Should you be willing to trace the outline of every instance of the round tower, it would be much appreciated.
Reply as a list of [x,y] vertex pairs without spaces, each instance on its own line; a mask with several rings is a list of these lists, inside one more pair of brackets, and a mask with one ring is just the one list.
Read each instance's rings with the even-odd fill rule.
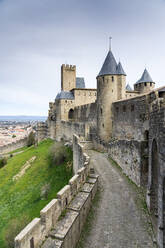
[[110,50],[107,55],[101,70],[96,79],[97,79],[97,132],[99,139],[108,142],[110,139],[112,135],[112,110],[111,110],[113,102],[120,99],[125,98],[126,75],[122,67],[121,63],[117,64],[115,59],[111,51],[112,50]]
[[149,92],[154,89],[155,85],[155,83],[152,79],[150,75],[147,70],[148,69],[145,69],[141,77],[134,85],[134,90],[139,91],[141,94]]

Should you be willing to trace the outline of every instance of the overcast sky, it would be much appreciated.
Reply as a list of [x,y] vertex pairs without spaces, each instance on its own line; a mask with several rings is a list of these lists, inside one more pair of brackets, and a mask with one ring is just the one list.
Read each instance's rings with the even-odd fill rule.
[[153,80],[157,83],[157,87],[165,84],[165,0],[0,0],[0,115],[47,115],[49,101],[54,101],[55,97],[60,90],[60,67],[62,63],[75,64],[77,67],[77,76],[85,76],[86,87],[96,87],[96,77],[103,63],[108,50],[108,37],[112,35],[112,51],[117,61],[120,60],[127,75],[127,82],[133,85],[141,76],[145,67],[147,68]]

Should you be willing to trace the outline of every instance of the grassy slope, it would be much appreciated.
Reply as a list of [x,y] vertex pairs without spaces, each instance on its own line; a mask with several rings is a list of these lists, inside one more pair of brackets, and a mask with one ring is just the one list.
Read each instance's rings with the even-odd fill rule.
[[[40,145],[36,148],[32,147],[27,149],[23,153],[19,154],[8,160],[8,164],[4,168],[0,169],[0,248],[6,248],[4,240],[4,235],[8,227],[12,221],[12,219],[18,218],[25,218],[27,222],[38,216],[40,211],[52,198],[56,197],[56,193],[66,184],[72,175],[71,169],[70,171],[65,167],[66,163],[60,166],[56,166],[50,168],[47,161],[47,155],[49,147],[53,144],[51,140],[47,140],[40,143]],[[37,157],[33,164],[26,172],[17,182],[13,182],[12,177],[18,173],[27,160],[28,160],[34,155],[38,156]],[[41,200],[40,197],[41,188],[45,183],[50,183],[51,187],[47,200]],[[70,158],[72,161],[72,152],[68,150],[70,154]]]

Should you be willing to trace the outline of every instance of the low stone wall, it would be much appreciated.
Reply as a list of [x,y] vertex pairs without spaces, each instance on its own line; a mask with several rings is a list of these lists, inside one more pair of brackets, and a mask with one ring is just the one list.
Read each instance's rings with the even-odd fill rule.
[[2,154],[11,152],[15,150],[23,147],[27,145],[27,137],[24,138],[19,140],[15,142],[13,142],[7,145],[1,147],[0,145],[0,155]]
[[[32,247],[36,248],[41,247],[45,248],[48,247],[57,247],[74,248],[79,238],[82,227],[90,207],[91,202],[96,192],[98,183],[98,176],[92,175],[90,179],[89,172],[89,157],[81,152],[80,156],[82,156],[85,158],[83,167],[77,171],[77,174],[72,177],[67,185],[57,193],[57,199],[53,199],[50,203],[41,210],[40,214],[40,218],[36,218],[29,224],[19,233],[15,239],[15,248],[27,248]],[[60,221],[59,218],[64,210],[67,210],[65,215]],[[78,137],[75,138],[78,140]],[[51,236],[48,238],[46,237]]]
[[76,135],[73,135],[73,169],[74,173],[77,173],[78,170],[83,167],[86,160],[89,160],[88,154],[84,153],[85,147],[88,147],[89,143],[89,142],[82,141],[84,142],[82,142],[80,138]]

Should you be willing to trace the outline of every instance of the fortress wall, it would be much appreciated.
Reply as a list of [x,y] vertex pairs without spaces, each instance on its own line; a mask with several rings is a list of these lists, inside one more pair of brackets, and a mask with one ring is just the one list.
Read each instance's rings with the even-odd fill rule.
[[[89,156],[85,153],[84,152],[85,148],[84,150],[84,147],[90,147],[89,146],[88,142],[83,141],[83,145],[82,146],[80,138],[77,135],[73,135],[73,166],[74,164],[73,169],[74,173],[77,173],[78,170],[83,167],[83,166],[85,162],[85,161],[89,163]],[[88,172],[89,171],[85,172],[88,173]],[[87,142],[87,146],[86,145]]]
[[[78,155],[83,157],[77,161],[84,161],[83,167],[78,170],[76,175],[71,178],[68,185],[61,189],[57,194],[57,199],[54,199],[41,210],[40,214],[40,218],[36,218],[30,223],[19,233],[15,239],[15,248],[27,248],[32,247],[37,248],[41,247],[46,248],[50,243],[53,247],[74,248],[79,238],[82,227],[91,205],[91,202],[97,190],[98,182],[98,176],[94,175],[89,176],[89,158],[87,154],[82,152]],[[64,217],[59,218],[63,210],[67,209]],[[75,142],[79,142],[79,138],[75,136]],[[47,238],[49,234],[50,238]],[[43,243],[43,242],[44,240],[47,240]]]
[[56,139],[59,140],[62,138],[62,139],[67,140],[72,140],[73,138],[73,134],[77,134],[77,135],[85,137],[85,124],[83,123],[69,122],[65,121],[61,121],[57,132],[56,135]]
[[75,99],[75,106],[78,106],[86,104],[94,103],[96,101],[97,95],[97,89],[88,89],[86,88],[82,89],[77,89],[79,88],[73,90]]
[[23,147],[27,145],[27,137],[24,138],[19,140],[15,142],[13,142],[9,144],[2,147],[0,145],[0,155],[2,154],[11,152],[15,150]]
[[114,102],[112,105],[113,115],[113,137],[118,139],[121,140],[130,140],[134,139],[139,141],[144,140],[144,136],[145,130],[149,130],[149,103],[146,95],[142,95],[144,96],[141,96],[126,100]]
[[108,146],[108,152],[111,157],[117,162],[122,169],[125,174],[135,183],[139,186],[147,187],[148,159],[148,144],[146,132],[149,132],[149,117],[150,105],[149,100],[147,95],[143,95],[134,98],[121,101],[114,102],[112,106],[113,114],[113,137],[111,141]]
[[47,122],[39,122],[37,125],[37,141],[39,142],[46,138],[47,138],[48,134],[48,131]]
[[141,146],[141,142],[136,141],[120,140],[119,141],[115,141],[110,143],[108,149],[108,153],[111,158],[116,161],[118,165],[122,168],[123,171],[136,185],[141,186],[142,181],[141,174],[141,163],[142,163],[141,159],[142,151]]
[[74,120],[77,122],[89,122],[94,124],[95,125],[96,125],[97,117],[97,109],[96,102],[93,103],[80,106],[74,108]]
[[[147,194],[147,204],[151,212],[157,213],[158,217],[157,218],[157,225],[158,227],[156,231],[158,232],[157,238],[159,247],[162,248],[164,247],[165,233],[164,225],[165,219],[165,99],[158,98],[152,103],[150,116],[149,127],[149,172],[148,170],[149,176],[149,180]],[[154,188],[156,191],[156,195],[158,194],[158,196],[154,196]],[[155,204],[153,204],[156,202],[158,210]],[[155,142],[155,147],[154,145]]]

